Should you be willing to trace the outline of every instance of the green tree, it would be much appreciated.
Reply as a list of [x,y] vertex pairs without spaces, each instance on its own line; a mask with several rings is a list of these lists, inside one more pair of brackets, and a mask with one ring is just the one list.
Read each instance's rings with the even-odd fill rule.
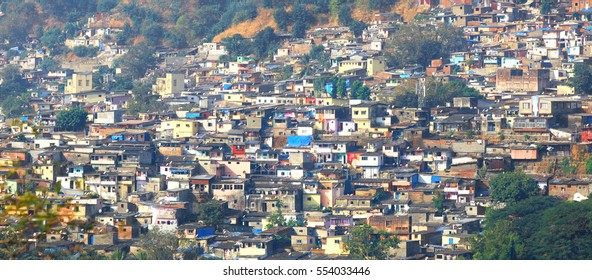
[[2,107],[2,113],[6,116],[10,118],[18,118],[22,116],[27,114],[32,113],[32,108],[29,102],[28,98],[29,94],[25,93],[20,95],[12,95],[5,97],[0,103]]
[[432,202],[434,206],[436,209],[436,213],[440,215],[443,214],[444,208],[444,195],[442,192],[439,192],[435,193],[432,199]]
[[293,66],[291,65],[287,65],[283,67],[282,76],[282,80],[288,79],[291,78],[294,72],[293,70]]
[[395,236],[382,232],[374,233],[372,227],[366,224],[351,227],[349,234],[349,238],[345,243],[345,247],[349,252],[349,256],[355,259],[362,260],[385,260],[390,258],[390,250],[398,247],[399,240]]
[[252,46],[252,52],[258,60],[262,60],[272,56],[279,46],[279,38],[271,27],[267,27],[255,35],[253,39]]
[[368,86],[364,85],[358,89],[356,94],[356,98],[362,100],[370,100],[371,92],[370,88]]
[[25,142],[26,140],[26,138],[24,134],[20,133],[21,134],[18,134],[15,140],[18,142]]
[[445,58],[452,52],[465,50],[468,46],[464,37],[464,33],[460,28],[445,24],[431,25],[423,26],[416,23],[411,23],[406,25],[402,25],[386,42],[385,46],[387,57],[387,61],[390,66],[395,66],[400,67],[413,64],[418,64],[426,67],[430,64],[432,59]]
[[0,259],[10,260],[38,259],[44,255],[39,256],[29,249],[32,242],[38,242],[43,241],[43,237],[54,227],[60,224],[50,205],[49,200],[43,199],[32,193],[25,193],[19,197],[4,197],[0,202],[4,208],[11,207],[18,209],[28,209],[29,216],[9,216],[6,211],[0,212],[0,221],[5,222],[9,222],[7,226],[0,227]]
[[363,85],[362,82],[358,81],[356,81],[352,83],[350,89],[350,94],[352,98],[357,98],[358,94],[358,93]]
[[196,213],[200,221],[201,221],[206,225],[217,226],[223,223],[225,214],[223,208],[219,202],[213,201],[207,201],[209,202],[202,203],[198,205]]
[[119,76],[115,78],[112,82],[110,89],[115,90],[131,90],[134,88],[134,84],[131,76],[127,75],[123,76]]
[[142,26],[141,29],[141,33],[142,35],[146,40],[148,44],[154,46],[159,44],[164,33],[164,30],[161,23],[149,21],[145,21]]
[[307,26],[304,22],[298,21],[293,25],[291,33],[294,38],[304,38],[306,34]]
[[56,181],[58,182],[54,183],[51,189],[51,191],[52,191],[57,194],[60,194],[62,188],[61,183],[61,181]]
[[[449,82],[445,83],[442,82],[433,77],[430,77],[425,79],[426,93],[424,106],[430,108],[441,106],[445,106],[445,104],[452,101],[454,97],[482,97],[475,89],[468,87],[464,81],[459,79],[450,80]],[[408,81],[405,81],[399,86],[395,88],[394,100],[389,102],[396,107],[418,107],[418,101],[415,92],[417,81],[413,80]]]
[[179,240],[174,231],[167,231],[163,230],[158,227],[154,227],[154,228],[144,235],[140,237],[138,244],[147,259],[152,260],[172,260],[175,253],[176,253],[179,246]]
[[318,45],[311,48],[311,49],[309,53],[311,59],[315,60],[325,69],[329,68],[331,65],[330,59],[330,55],[325,52],[325,47],[322,45]]
[[280,31],[286,31],[287,27],[290,22],[290,16],[285,10],[282,6],[273,13],[274,19]]
[[590,157],[586,160],[585,165],[586,173],[588,174],[592,174],[592,157]]
[[566,176],[568,175],[572,175],[576,173],[577,167],[575,163],[571,161],[567,158],[563,158],[559,164],[558,168],[562,173],[562,174]]
[[130,74],[133,79],[138,79],[144,77],[146,71],[155,65],[157,61],[154,55],[155,49],[146,44],[142,43],[135,46],[131,47],[129,51],[125,54],[119,62],[118,62],[124,70]]
[[348,24],[348,26],[355,37],[360,37],[363,33],[367,26],[364,22],[355,20],[351,20]]
[[2,84],[0,84],[0,98],[5,98],[11,95],[19,95],[25,92],[29,86],[27,81],[24,79],[18,66],[12,65],[8,65],[3,68],[0,72],[0,77],[2,80]]
[[556,2],[555,2],[552,0],[542,0],[540,6],[540,10],[541,14],[545,15],[550,13]]
[[351,11],[350,7],[346,5],[342,5],[339,9],[338,16],[338,23],[345,26],[347,25],[353,20],[351,16]]
[[531,177],[520,171],[514,171],[501,174],[494,176],[490,181],[489,189],[491,198],[495,200],[507,203],[514,203],[532,196],[539,194],[539,188],[535,180]]
[[62,46],[65,40],[65,38],[60,29],[56,28],[52,28],[45,31],[40,39],[41,44],[49,49],[52,53]]
[[233,36],[224,38],[223,37],[222,42],[226,48],[229,57],[229,61],[236,61],[237,56],[250,55],[252,50],[250,40],[246,40],[239,34],[234,34]]
[[522,251],[524,246],[520,240],[520,238],[517,233],[513,232],[511,222],[506,220],[502,220],[491,223],[483,233],[483,235],[476,236],[469,241],[475,254],[474,254],[473,258],[480,260],[513,260],[518,259],[518,256],[522,255]]
[[326,92],[326,88],[325,87],[328,82],[330,82],[330,78],[325,76],[320,76],[322,77],[315,77],[313,83],[313,87],[315,92],[318,93],[324,93]]
[[265,229],[269,229],[275,227],[286,226],[287,222],[282,212],[283,203],[279,200],[276,200],[275,204],[276,206],[276,210],[272,214],[267,217],[267,222],[268,222]]
[[340,9],[343,4],[343,0],[330,0],[329,3],[329,7],[331,16],[334,17],[338,17],[339,15]]
[[80,27],[78,23],[67,22],[64,26],[63,35],[64,35],[66,39],[71,39],[77,36],[78,32],[80,29]]
[[37,9],[35,3],[29,2],[19,3],[15,1],[14,3],[6,3],[3,9],[4,16],[0,18],[0,42],[8,41],[12,45],[18,45],[25,42],[30,32],[38,17]]
[[82,108],[75,107],[67,110],[60,111],[56,119],[56,126],[60,129],[66,131],[82,131],[85,127],[87,119],[88,112]]
[[591,84],[592,76],[592,71],[589,66],[583,63],[574,63],[574,76],[570,79],[569,84],[573,87],[576,94],[588,94],[592,93],[592,82]]
[[97,4],[97,12],[101,13],[104,12],[108,12],[110,11],[117,6],[118,2],[117,0],[99,0]]
[[247,5],[242,9],[236,13],[232,19],[232,24],[235,25],[239,23],[243,22],[247,20],[253,19],[257,17],[257,8],[254,4],[251,4]]
[[72,51],[76,56],[81,57],[96,57],[98,53],[99,49],[98,47],[77,46],[75,47],[74,47]]
[[168,110],[167,106],[161,102],[158,101],[158,96],[151,93],[151,84],[136,83],[132,90],[132,98],[128,104],[127,113],[132,115],[136,115],[139,113],[149,113],[162,112]]
[[346,83],[344,79],[338,78],[337,81],[334,86],[337,94],[337,97],[342,98],[346,98],[347,96],[347,92]]
[[522,259],[569,260],[588,259],[592,258],[592,245],[589,241],[592,236],[592,201],[586,200],[580,202],[570,201],[562,201],[552,197],[542,196],[534,196],[500,209],[487,211],[485,227],[482,235],[471,240],[472,249],[475,253],[474,257],[478,259]]
[[397,94],[394,98],[391,103],[396,107],[399,108],[407,107],[416,108],[418,105],[418,100],[417,96],[414,92],[408,91],[406,91],[401,94]]
[[127,258],[127,254],[126,252],[121,250],[121,249],[118,248],[113,251],[109,257],[110,260],[124,260]]
[[46,72],[55,71],[59,70],[61,66],[59,62],[52,57],[47,57],[42,60],[41,65],[40,67],[42,71]]
[[291,21],[295,23],[292,28],[292,33],[293,37],[300,38],[304,38],[306,31],[310,25],[314,24],[315,19],[306,8],[303,4],[297,3],[293,7],[291,14],[290,13]]

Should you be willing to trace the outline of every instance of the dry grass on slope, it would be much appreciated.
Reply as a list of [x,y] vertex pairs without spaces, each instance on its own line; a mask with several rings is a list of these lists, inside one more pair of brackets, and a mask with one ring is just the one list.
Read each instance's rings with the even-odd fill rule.
[[277,30],[277,25],[274,19],[273,14],[274,9],[270,9],[258,8],[258,16],[252,20],[248,20],[232,26],[223,32],[215,36],[213,39],[214,42],[220,42],[224,38],[229,37],[235,34],[239,34],[246,38],[249,38],[254,36],[259,32],[267,27],[271,27],[275,30]]

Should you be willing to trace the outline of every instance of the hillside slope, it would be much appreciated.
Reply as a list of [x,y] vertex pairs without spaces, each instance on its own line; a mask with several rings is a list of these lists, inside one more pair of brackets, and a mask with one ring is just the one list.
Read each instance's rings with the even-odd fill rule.
[[225,32],[220,33],[213,38],[213,42],[220,42],[223,38],[231,36],[235,34],[239,34],[246,38],[252,37],[265,28],[270,27],[277,31],[277,25],[274,19],[273,14],[274,9],[259,8],[257,17],[253,19],[245,21],[235,25],[233,25],[224,31]]

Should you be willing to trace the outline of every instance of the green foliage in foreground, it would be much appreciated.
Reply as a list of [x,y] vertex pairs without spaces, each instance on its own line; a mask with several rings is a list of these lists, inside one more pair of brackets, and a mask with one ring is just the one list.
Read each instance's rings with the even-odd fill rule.
[[592,258],[592,200],[585,200],[580,202],[570,201],[561,201],[552,197],[536,196],[509,205],[502,209],[490,211],[487,215],[485,229],[481,235],[471,240],[471,244],[475,259],[522,259],[545,260],[588,260]]

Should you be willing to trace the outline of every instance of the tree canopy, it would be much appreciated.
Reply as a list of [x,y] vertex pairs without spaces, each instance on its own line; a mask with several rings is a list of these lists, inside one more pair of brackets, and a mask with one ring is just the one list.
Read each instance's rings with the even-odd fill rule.
[[411,23],[406,25],[401,25],[399,29],[386,41],[387,61],[390,66],[402,67],[402,66],[418,64],[424,67],[430,65],[432,59],[445,58],[452,52],[465,50],[467,46],[462,29],[449,25],[442,24],[436,25],[422,25],[415,23]]
[[167,106],[161,102],[158,101],[159,96],[151,94],[151,85],[146,83],[135,83],[132,92],[132,98],[128,104],[127,113],[130,114],[135,115],[139,113],[151,113],[160,112],[168,110]]
[[570,79],[569,84],[573,87],[576,94],[592,94],[592,81],[591,83],[592,75],[592,69],[587,65],[583,63],[574,63],[574,76]]
[[157,61],[154,55],[155,49],[147,44],[141,43],[141,44],[131,47],[129,51],[116,63],[124,69],[124,71],[130,74],[132,78],[137,79],[144,77],[148,69],[149,69],[155,65]]
[[[439,106],[445,106],[447,103],[452,102],[454,97],[481,97],[477,90],[474,89],[467,86],[465,82],[459,79],[454,79],[445,83],[433,77],[428,77],[425,81],[426,95],[424,101],[424,107],[433,108]],[[418,107],[418,99],[415,92],[416,88],[417,80],[408,80],[395,88],[394,94],[382,95],[381,98],[383,102],[390,103],[396,107]]]
[[510,205],[502,209],[490,211],[486,217],[486,226],[483,234],[470,241],[475,254],[474,259],[523,259],[546,260],[582,260],[592,258],[592,245],[589,241],[592,236],[592,201],[586,200],[580,202],[570,201],[561,201],[555,198],[544,196],[535,196]]
[[207,201],[209,202],[202,203],[198,205],[196,213],[200,221],[201,221],[206,225],[211,225],[215,226],[223,223],[225,213],[221,204],[214,201]]
[[500,174],[493,177],[490,181],[490,197],[495,200],[507,203],[514,203],[536,195],[539,193],[539,188],[535,180],[531,177],[522,172],[516,171],[514,172],[509,172]]
[[179,239],[176,235],[174,231],[167,231],[163,230],[158,227],[154,227],[154,228],[144,235],[140,237],[138,244],[141,249],[143,253],[145,258],[151,260],[172,260],[179,246]]
[[80,131],[84,129],[87,119],[88,112],[82,108],[74,107],[68,110],[64,110],[60,111],[56,119],[56,125],[59,129],[67,131]]
[[389,252],[392,249],[397,248],[399,241],[396,236],[390,235],[385,232],[374,233],[372,227],[366,224],[355,226],[350,229],[349,240],[345,242],[345,247],[349,252],[349,256],[355,259],[364,260],[386,260],[391,256]]

